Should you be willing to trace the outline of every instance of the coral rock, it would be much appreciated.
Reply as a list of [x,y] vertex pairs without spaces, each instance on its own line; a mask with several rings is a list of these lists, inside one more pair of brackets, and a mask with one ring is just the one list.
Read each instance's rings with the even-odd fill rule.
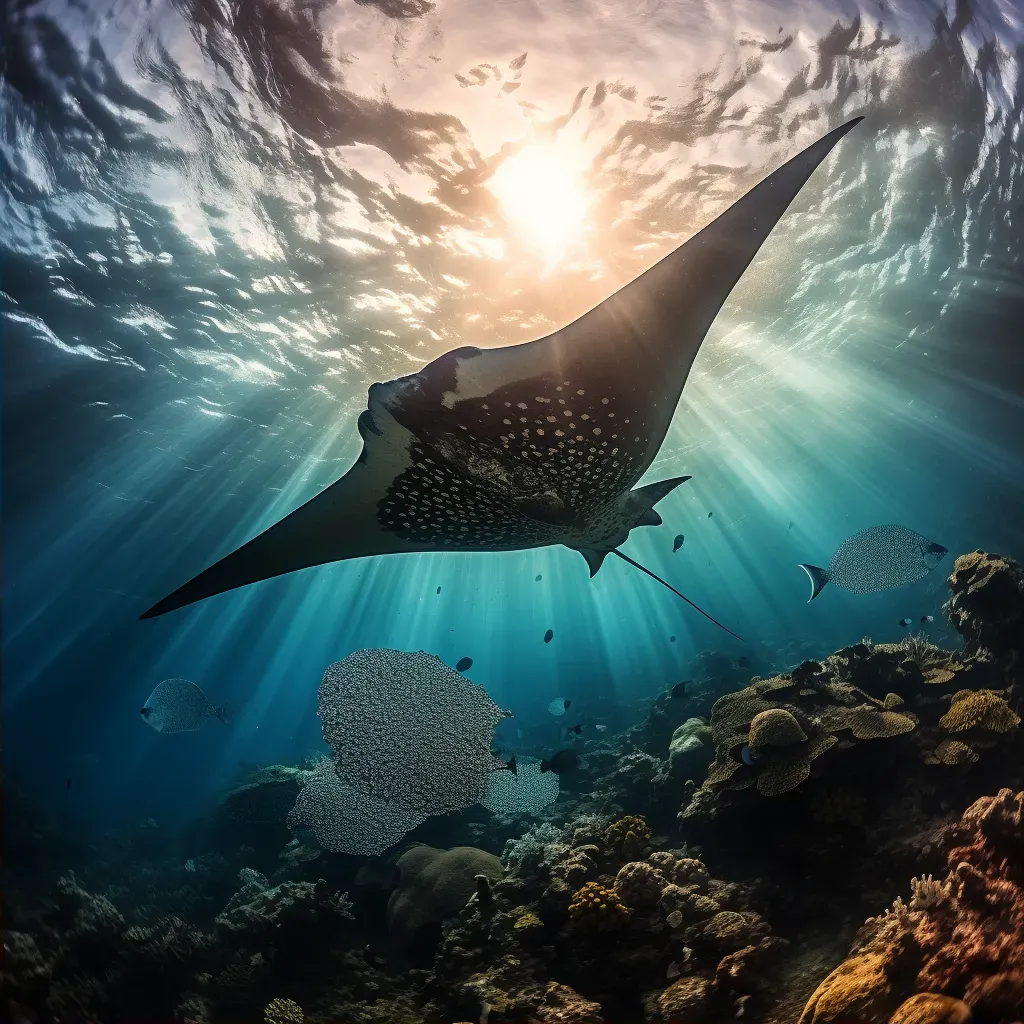
[[755,752],[766,746],[774,746],[785,747],[806,741],[807,736],[797,720],[791,713],[781,708],[771,708],[756,715],[751,722],[747,741],[751,749]]
[[969,650],[983,648],[998,653],[1008,649],[1018,649],[1024,630],[1024,573],[1018,563],[1011,559],[977,551],[957,557],[949,583],[953,595],[946,607],[952,624],[963,637]]
[[886,955],[881,951],[864,953],[846,960],[821,982],[809,1000],[799,1020],[799,1024],[830,1024],[846,1018],[869,1018],[879,1003],[884,1002],[890,993],[890,985],[886,973]]
[[972,1018],[971,1010],[963,1001],[949,996],[932,993],[920,993],[903,1002],[890,1019],[889,1024],[969,1024]]
[[657,1000],[657,1009],[661,1019],[669,1024],[689,1024],[705,1015],[710,992],[710,983],[700,977],[688,976],[680,978],[662,992]]
[[574,894],[569,907],[569,913],[572,920],[589,929],[600,930],[614,928],[624,923],[630,915],[630,910],[619,898],[615,891],[607,888],[595,882],[588,882]]
[[664,875],[658,870],[645,862],[629,862],[620,869],[616,877],[614,888],[625,904],[634,909],[656,906],[668,882]]
[[305,1017],[301,1007],[292,1000],[285,998],[274,998],[266,1007],[264,1011],[265,1024],[303,1024]]

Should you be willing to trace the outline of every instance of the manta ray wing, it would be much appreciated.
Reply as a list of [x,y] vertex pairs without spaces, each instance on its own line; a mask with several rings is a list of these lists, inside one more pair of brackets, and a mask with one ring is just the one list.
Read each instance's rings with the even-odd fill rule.
[[[213,595],[302,568],[359,556],[417,551],[514,550],[564,542],[567,532],[585,525],[621,500],[650,466],[663,441],[699,347],[729,293],[805,181],[860,117],[834,130],[768,176],[709,225],[646,272],[568,326],[537,341],[494,349],[461,348],[445,353],[414,374],[370,387],[368,405],[357,424],[364,443],[362,454],[345,476],[275,525],[170,594],[141,617],[153,617]],[[642,513],[685,477],[633,492],[639,526],[660,521],[655,513]],[[607,551],[587,555],[593,575]]]

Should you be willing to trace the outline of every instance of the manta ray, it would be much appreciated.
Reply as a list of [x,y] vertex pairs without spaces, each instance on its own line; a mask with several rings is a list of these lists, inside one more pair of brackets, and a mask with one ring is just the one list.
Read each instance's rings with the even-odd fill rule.
[[660,450],[700,345],[732,289],[806,180],[860,117],[832,130],[765,178],[716,219],[644,273],[567,326],[535,341],[490,349],[463,346],[439,356],[416,373],[369,387],[367,407],[356,423],[364,447],[349,472],[299,508],[159,601],[140,617],[151,618],[233,589],[308,567],[357,557],[425,551],[507,551],[561,544],[581,553],[593,578],[611,552],[651,576],[727,632],[733,633],[660,577],[618,550],[634,528],[662,524],[654,505],[690,477],[679,476],[635,487]]

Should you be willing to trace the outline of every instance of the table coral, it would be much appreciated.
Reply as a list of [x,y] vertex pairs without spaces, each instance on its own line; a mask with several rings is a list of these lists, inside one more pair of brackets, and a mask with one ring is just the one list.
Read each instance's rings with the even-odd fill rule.
[[985,729],[999,733],[1003,733],[1015,728],[1020,724],[1020,717],[1016,715],[1002,696],[990,690],[984,690],[975,692],[965,690],[954,693],[949,711],[940,719],[939,726],[951,732],[963,732],[973,728]]

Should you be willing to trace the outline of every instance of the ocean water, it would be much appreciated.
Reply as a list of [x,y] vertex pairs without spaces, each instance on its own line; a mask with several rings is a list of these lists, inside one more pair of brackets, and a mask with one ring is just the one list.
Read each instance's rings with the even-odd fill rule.
[[[83,837],[147,817],[172,830],[206,812],[247,763],[293,763],[322,750],[316,688],[327,665],[365,647],[473,658],[468,675],[521,722],[547,724],[547,703],[564,695],[581,719],[630,726],[709,649],[777,671],[859,640],[897,641],[907,616],[938,643],[956,642],[941,612],[954,556],[978,548],[1024,558],[1023,162],[1021,152],[1024,32],[1014,0],[863,2],[380,0],[159,0],[19,1],[4,5],[6,64],[0,84],[0,322],[4,355],[4,773],[34,805]],[[360,452],[356,423],[372,383],[401,377],[457,346],[496,347],[538,338],[573,320],[691,236],[770,171],[833,127],[863,115],[802,190],[714,321],[648,479],[693,475],[657,506],[665,525],[635,532],[623,548],[748,640],[734,640],[634,568],[611,558],[592,581],[580,555],[561,546],[509,552],[399,554],[332,563],[252,585],[149,621],[143,610],[338,479]],[[810,605],[801,561],[823,565],[851,533],[882,523],[901,523],[950,549],[944,563],[922,580],[886,593],[854,594],[830,586]],[[245,702],[238,720],[171,737],[146,728],[138,713],[155,685],[169,676],[195,680],[213,700]]]

